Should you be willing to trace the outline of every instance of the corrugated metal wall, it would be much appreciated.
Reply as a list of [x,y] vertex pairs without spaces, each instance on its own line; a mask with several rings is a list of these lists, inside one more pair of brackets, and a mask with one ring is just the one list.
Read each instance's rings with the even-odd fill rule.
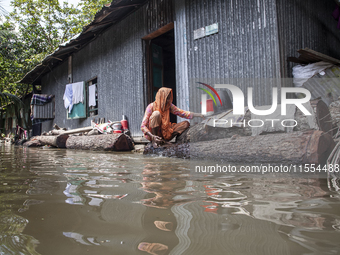
[[[99,107],[98,114],[95,118],[104,118],[112,121],[121,120],[123,114],[127,116],[130,130],[133,136],[143,136],[140,127],[145,109],[146,72],[145,53],[142,38],[150,33],[167,24],[173,22],[172,1],[168,0],[157,1],[153,0],[148,3],[119,23],[107,30],[107,31],[78,52],[73,55],[73,82],[83,81],[87,81],[96,77],[97,79]],[[53,128],[53,124],[56,123],[61,126],[71,129],[80,127],[89,126],[92,118],[78,119],[66,119],[66,111],[63,106],[63,95],[65,86],[67,82],[67,61],[53,70],[43,78],[43,93],[56,94],[56,116],[55,120],[43,123],[43,130],[49,130]]]
[[[189,110],[190,106],[189,101],[189,94],[188,71],[188,52],[187,43],[186,18],[185,1],[181,0],[174,0],[175,20],[174,24],[175,44],[175,51],[176,73],[176,81],[177,91],[176,89],[177,106],[181,109],[185,110]],[[182,121],[178,117],[178,122]]]
[[[255,1],[237,0],[222,1],[212,0],[175,0],[171,8],[172,0],[153,0],[105,32],[81,50],[73,55],[73,82],[84,81],[97,77],[98,83],[99,113],[97,117],[112,121],[121,119],[122,113],[128,117],[131,131],[134,136],[142,135],[140,127],[145,108],[145,77],[146,73],[145,54],[141,38],[172,21],[173,17],[171,9],[175,11],[175,40],[176,64],[177,104],[182,109],[200,112],[201,91],[196,88],[196,81],[206,82],[211,85],[218,83],[227,83],[229,79],[242,78],[241,82],[237,84],[245,93],[248,86],[254,87],[255,105],[271,104],[272,86],[280,86],[275,81],[262,83],[260,78],[280,78],[280,53],[283,63],[289,54],[299,48],[308,46],[301,43],[310,41],[308,35],[314,33],[313,38],[323,35],[320,28],[332,24],[332,20],[324,20],[326,9],[319,15],[316,9],[309,18],[296,18],[314,5],[308,3],[307,7],[298,4],[302,0],[276,1],[254,0]],[[67,79],[67,61],[55,68],[43,78],[43,93],[56,95],[56,117],[54,121],[43,123],[43,130],[51,130],[54,123],[69,128],[76,128],[90,125],[90,118],[73,120],[66,119],[66,111],[63,107],[63,94]],[[194,30],[213,24],[218,23],[219,33],[195,40],[193,36]],[[335,46],[339,39],[332,33],[327,33],[326,43],[333,45],[324,53],[337,52]],[[316,38],[309,47],[318,50],[326,40]],[[295,28],[293,37],[288,36],[288,31]],[[289,24],[286,28],[283,22],[286,15]],[[296,23],[311,23],[298,28]],[[307,30],[300,38],[294,38],[300,35],[302,30]],[[277,18],[277,9],[279,13],[279,25]],[[279,47],[279,28],[281,42]],[[317,27],[313,33],[313,24]]]
[[33,110],[33,116],[38,119],[53,119],[55,116],[55,105],[54,98],[52,101],[44,105],[34,105]]
[[[201,90],[196,89],[196,81],[206,82],[211,85],[215,83],[225,83],[230,78],[248,78],[251,83],[251,78],[273,78],[280,77],[280,66],[279,51],[277,37],[277,30],[276,7],[275,2],[262,0],[250,1],[242,0],[218,1],[196,0],[186,0],[186,27],[188,62],[188,76],[190,96],[190,109],[199,113],[200,109]],[[267,104],[271,104],[271,98],[267,96],[271,91],[271,86],[264,85],[254,88],[254,93],[256,98],[255,103],[259,105]],[[194,30],[213,24],[218,23],[219,29],[218,33],[200,39],[194,40]],[[246,84],[238,84],[245,93],[247,86],[253,86],[253,84]],[[182,40],[182,38],[177,38],[177,40]]]
[[[87,81],[97,76],[99,108],[98,114],[95,118],[104,118],[112,121],[121,120],[123,114],[127,116],[129,121],[129,127],[133,135],[137,136],[142,134],[140,127],[145,108],[144,101],[143,67],[144,63],[142,42],[141,38],[146,35],[146,27],[145,8],[142,8],[111,28],[103,34],[96,40],[90,43],[80,51],[73,55],[73,82],[82,81]],[[62,127],[66,127],[70,129],[87,126],[90,126],[90,122],[92,118],[80,119],[66,119],[66,111],[64,107],[63,97],[65,86],[67,82],[67,62],[65,62],[43,78],[43,93],[55,94],[56,112],[56,117],[54,121],[46,122],[43,123],[43,130],[50,130],[55,122]]]
[[340,40],[340,32],[336,27],[338,22],[331,16],[336,6],[335,1],[306,0],[277,0],[278,24],[282,70],[283,77],[292,77],[292,67],[296,64],[287,62],[287,57],[299,57],[297,50],[307,47],[313,50],[323,53],[332,57],[340,59],[340,52],[339,48]]
[[[129,121],[129,128],[134,135],[142,135],[140,128],[141,121],[144,113],[143,82],[143,57],[142,42],[141,38],[145,35],[145,20],[143,10],[139,10],[118,24],[102,35],[100,39],[93,42],[80,53],[74,56],[74,70],[73,77],[78,80],[83,79],[88,80],[97,75],[98,88],[99,112],[100,116],[112,121],[121,120],[123,114],[126,115]],[[79,68],[83,63],[87,63],[88,68]]]
[[173,15],[172,0],[151,0],[146,4],[147,26],[147,30],[148,34],[149,34],[166,25],[172,22],[173,22]]
[[42,93],[55,95],[55,119],[42,123],[42,132],[47,131],[53,129],[53,125],[56,124],[61,127],[71,128],[71,126],[66,124],[66,120],[67,115],[66,110],[64,107],[63,95],[64,95],[65,86],[67,83],[68,65],[66,61],[60,65],[56,67],[43,77],[42,82]]

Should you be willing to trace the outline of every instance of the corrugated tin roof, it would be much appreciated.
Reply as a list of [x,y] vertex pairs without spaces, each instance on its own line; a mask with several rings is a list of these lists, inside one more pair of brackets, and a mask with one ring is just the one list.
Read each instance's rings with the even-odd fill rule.
[[58,49],[51,54],[45,57],[43,61],[23,77],[20,83],[31,84],[39,84],[41,76],[68,58],[72,53],[77,51],[93,40],[106,29],[116,23],[122,20],[147,2],[149,0],[114,0],[109,4],[105,5],[95,16],[94,20],[88,25],[84,27],[82,32],[71,39],[67,42],[59,45]]

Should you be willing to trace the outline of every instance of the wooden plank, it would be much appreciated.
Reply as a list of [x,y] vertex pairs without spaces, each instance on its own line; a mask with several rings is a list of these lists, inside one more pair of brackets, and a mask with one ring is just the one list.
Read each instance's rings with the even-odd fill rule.
[[174,23],[172,22],[164,26],[152,33],[148,34],[148,35],[143,37],[142,39],[145,40],[151,40],[171,30],[172,29],[174,29]]
[[94,128],[92,127],[86,127],[82,128],[74,129],[63,132],[63,134],[70,134],[83,132],[87,132],[92,130]]
[[337,59],[326,55],[322,53],[318,52],[315,51],[308,48],[307,48],[297,51],[302,55],[306,55],[311,58],[313,58],[316,62],[317,60],[322,61],[324,61],[329,62],[335,64],[340,64],[340,60]]

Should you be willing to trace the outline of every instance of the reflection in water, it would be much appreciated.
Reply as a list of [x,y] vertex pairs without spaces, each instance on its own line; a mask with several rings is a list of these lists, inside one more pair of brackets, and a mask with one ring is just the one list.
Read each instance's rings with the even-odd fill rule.
[[75,182],[68,183],[63,193],[68,197],[65,201],[66,203],[71,204],[78,204],[83,205],[85,200],[86,199],[83,199],[77,191],[79,184],[83,183],[80,181],[73,181]]
[[144,251],[150,254],[154,255],[158,255],[165,254],[167,252],[168,248],[169,247],[163,244],[157,243],[151,243],[143,242],[139,244],[138,247],[139,250]]
[[0,212],[0,254],[38,254],[35,249],[39,242],[31,236],[23,234],[22,233],[28,223],[28,220],[24,218],[14,214],[9,210]]
[[[299,244],[299,252],[314,251],[327,251],[326,247],[333,247],[331,239],[335,237],[329,234],[327,239],[318,239],[310,238],[310,233],[314,236],[329,233],[330,228],[327,223],[327,218],[334,222],[334,217],[339,211],[339,201],[333,201],[326,196],[327,192],[321,188],[322,183],[316,179],[286,179],[282,180],[258,178],[251,179],[234,177],[233,179],[227,178],[209,182],[210,185],[202,185],[208,198],[200,206],[204,208],[204,212],[216,216],[219,228],[219,232],[215,231],[210,225],[204,225],[204,230],[200,231],[199,223],[195,223],[195,214],[190,224],[184,232],[188,233],[186,239],[190,241],[195,239],[202,235],[206,237],[199,247],[192,248],[190,243],[183,244],[185,251],[198,252],[212,241],[208,236],[226,235],[219,240],[227,243],[226,247],[219,242],[215,248],[221,252],[229,246],[237,245],[244,246],[240,251],[247,253],[247,248],[250,244],[244,242],[246,236],[251,236],[253,241],[261,245],[255,246],[251,244],[254,254],[260,254],[264,246],[274,254],[289,253],[294,245],[284,245],[283,239]],[[258,230],[263,229],[262,235],[253,236],[249,226]],[[194,209],[184,205],[185,214],[193,213]],[[337,206],[329,210],[325,209],[333,204]],[[189,234],[194,225],[196,231]],[[280,229],[272,229],[272,226],[278,226]],[[328,217],[330,212],[334,213],[332,217]],[[208,218],[201,214],[200,218]],[[277,225],[267,225],[271,222]],[[205,235],[206,231],[211,233]],[[218,219],[222,214],[223,218]]]
[[44,201],[32,199],[28,199],[23,203],[23,207],[18,209],[19,212],[23,212],[28,210],[31,205],[36,205],[44,202]]
[[100,245],[95,239],[94,237],[85,237],[82,235],[78,233],[70,232],[63,232],[63,235],[66,237],[74,239],[77,242],[86,245]]
[[154,221],[155,226],[159,229],[165,231],[172,231],[173,227],[173,223],[171,222],[158,221]]
[[0,148],[0,222],[1,238],[0,253],[9,254],[176,254],[340,254],[340,223],[339,180],[337,176],[331,176],[327,179],[274,178],[222,175],[201,175],[193,174],[188,167],[188,161],[127,153],[121,154],[53,149],[28,148],[4,146]]
[[159,208],[169,208],[175,204],[180,203],[186,202],[190,200],[186,195],[190,194],[190,192],[180,192],[179,190],[185,188],[188,177],[187,175],[183,174],[184,170],[175,170],[171,168],[167,165],[157,165],[147,164],[143,170],[142,174],[143,176],[143,180],[141,183],[144,191],[155,195],[151,198],[143,199],[142,201],[144,205]]

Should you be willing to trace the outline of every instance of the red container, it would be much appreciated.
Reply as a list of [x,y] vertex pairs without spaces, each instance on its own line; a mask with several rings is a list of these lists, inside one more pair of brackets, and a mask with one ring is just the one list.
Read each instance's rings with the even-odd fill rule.
[[128,121],[126,120],[121,120],[122,129],[124,130],[128,130]]
[[122,133],[122,130],[115,130],[112,132],[117,133]]
[[207,109],[206,108],[207,113],[209,113],[214,112],[213,105],[213,100],[211,99],[207,99],[206,105]]

